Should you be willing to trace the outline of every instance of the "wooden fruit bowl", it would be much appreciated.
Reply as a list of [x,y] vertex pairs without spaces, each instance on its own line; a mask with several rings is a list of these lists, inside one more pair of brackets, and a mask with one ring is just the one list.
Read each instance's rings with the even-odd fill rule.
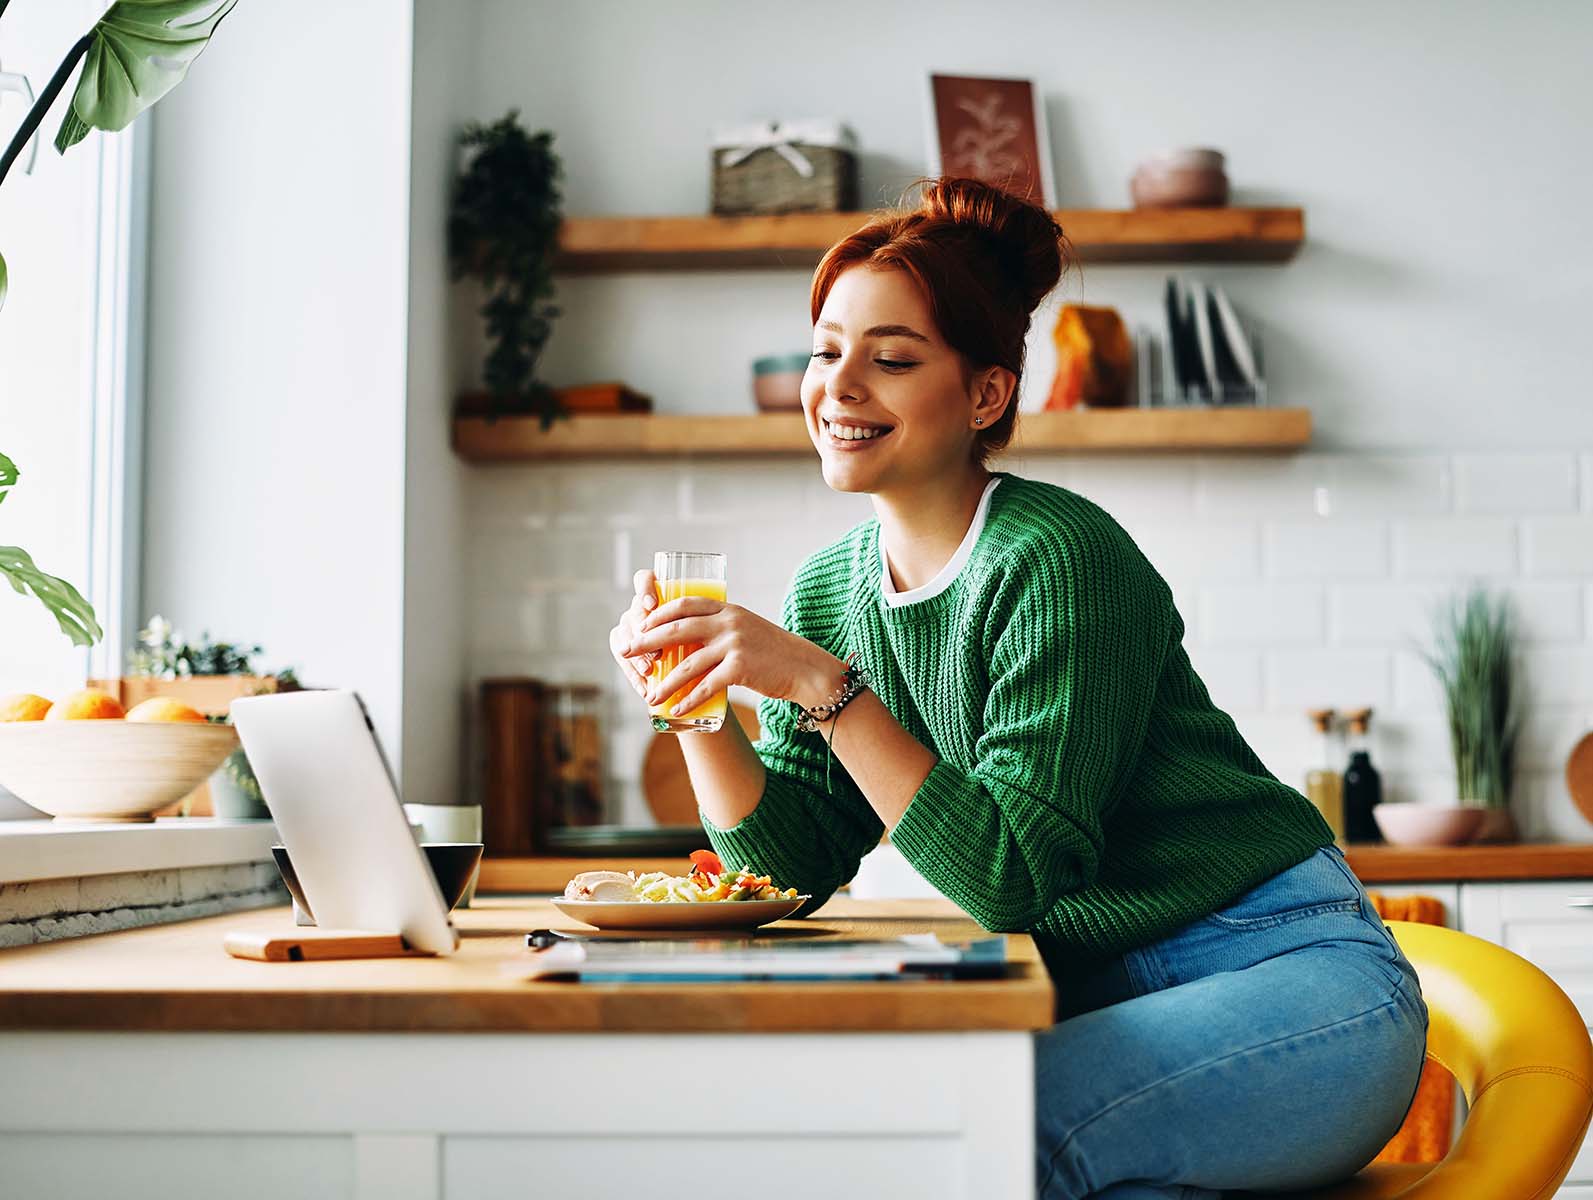
[[186,722],[149,722],[113,720],[70,720],[0,723],[0,783],[30,805],[61,820],[116,822],[150,822],[154,812],[194,790],[240,743],[232,725]]

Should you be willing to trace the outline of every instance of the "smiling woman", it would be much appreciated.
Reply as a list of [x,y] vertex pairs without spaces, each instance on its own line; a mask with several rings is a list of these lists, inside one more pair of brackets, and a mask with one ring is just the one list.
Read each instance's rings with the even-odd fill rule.
[[[762,737],[754,747],[732,716],[719,732],[681,738],[705,827],[719,855],[785,881],[821,905],[885,833],[919,873],[988,929],[1032,933],[1059,988],[1061,1022],[1036,1040],[1036,1179],[1045,1197],[1214,1198],[1225,1188],[1303,1188],[1353,1174],[1399,1127],[1423,1063],[1426,1013],[1415,975],[1333,846],[1333,833],[1306,799],[1268,773],[1192,668],[1170,588],[1113,517],[1076,492],[988,470],[984,459],[1011,436],[1030,314],[1061,276],[1065,241],[1048,212],[971,179],[930,181],[917,208],[887,215],[834,246],[818,267],[812,287],[813,356],[801,389],[806,422],[830,488],[869,494],[876,516],[799,567],[778,625],[738,605],[698,597],[657,604],[650,572],[638,572],[636,598],[609,637],[615,655],[650,702],[680,691],[682,711],[731,683],[760,691]],[[651,685],[644,669],[664,648],[698,646]],[[1344,1099],[1331,1107],[1312,1102],[1324,1090]]]

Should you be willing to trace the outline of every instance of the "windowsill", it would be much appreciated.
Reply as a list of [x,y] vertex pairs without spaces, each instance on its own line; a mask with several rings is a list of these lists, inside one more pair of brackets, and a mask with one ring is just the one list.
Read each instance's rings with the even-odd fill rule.
[[91,876],[264,862],[272,861],[271,847],[278,839],[273,821],[174,817],[141,824],[115,824],[37,820],[0,821],[0,884]]

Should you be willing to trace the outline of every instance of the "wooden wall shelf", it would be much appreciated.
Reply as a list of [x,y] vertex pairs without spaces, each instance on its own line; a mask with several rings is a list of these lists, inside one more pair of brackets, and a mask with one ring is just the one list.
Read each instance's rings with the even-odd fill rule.
[[[556,269],[565,273],[641,270],[812,267],[830,246],[871,219],[873,212],[742,217],[688,216],[650,217],[567,217],[563,223]],[[1226,207],[1134,210],[1054,210],[1081,263],[1282,262],[1294,257],[1304,239],[1304,209]]]
[[[813,455],[801,416],[780,414],[677,416],[666,415],[610,414],[571,417],[543,432],[536,417],[459,417],[454,422],[454,448],[464,459],[481,463],[570,459],[694,456]],[[1311,412],[1306,408],[1238,408],[1158,410],[1130,409],[1027,413],[1020,417],[1015,453],[1130,451],[1147,452],[1242,451],[1283,451],[1306,447],[1311,435]]]

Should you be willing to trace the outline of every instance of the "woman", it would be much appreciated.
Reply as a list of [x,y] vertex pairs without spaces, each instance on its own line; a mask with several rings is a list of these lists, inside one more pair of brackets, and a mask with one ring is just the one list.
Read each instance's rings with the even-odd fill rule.
[[[1113,518],[1075,492],[988,470],[985,459],[1011,438],[1030,313],[1060,280],[1062,233],[1046,211],[972,180],[933,181],[916,210],[885,216],[831,248],[812,284],[813,356],[801,389],[805,418],[829,487],[871,495],[876,517],[807,560],[792,582],[780,626],[736,605],[689,598],[655,606],[650,572],[637,574],[637,597],[611,634],[611,647],[637,692],[650,702],[680,690],[680,713],[731,683],[760,692],[763,738],[755,747],[732,717],[718,733],[680,739],[715,851],[824,901],[885,833],[926,878],[988,929],[1032,934],[1058,987],[1061,1021],[1036,1041],[1038,1188],[1045,1197],[1214,1198],[1223,1189],[1301,1188],[1348,1176],[1370,1160],[1404,1120],[1423,1062],[1427,1014],[1414,973],[1372,908],[1314,807],[1267,771],[1191,669],[1170,589]],[[683,642],[702,645],[663,680],[647,679],[658,651]]]

